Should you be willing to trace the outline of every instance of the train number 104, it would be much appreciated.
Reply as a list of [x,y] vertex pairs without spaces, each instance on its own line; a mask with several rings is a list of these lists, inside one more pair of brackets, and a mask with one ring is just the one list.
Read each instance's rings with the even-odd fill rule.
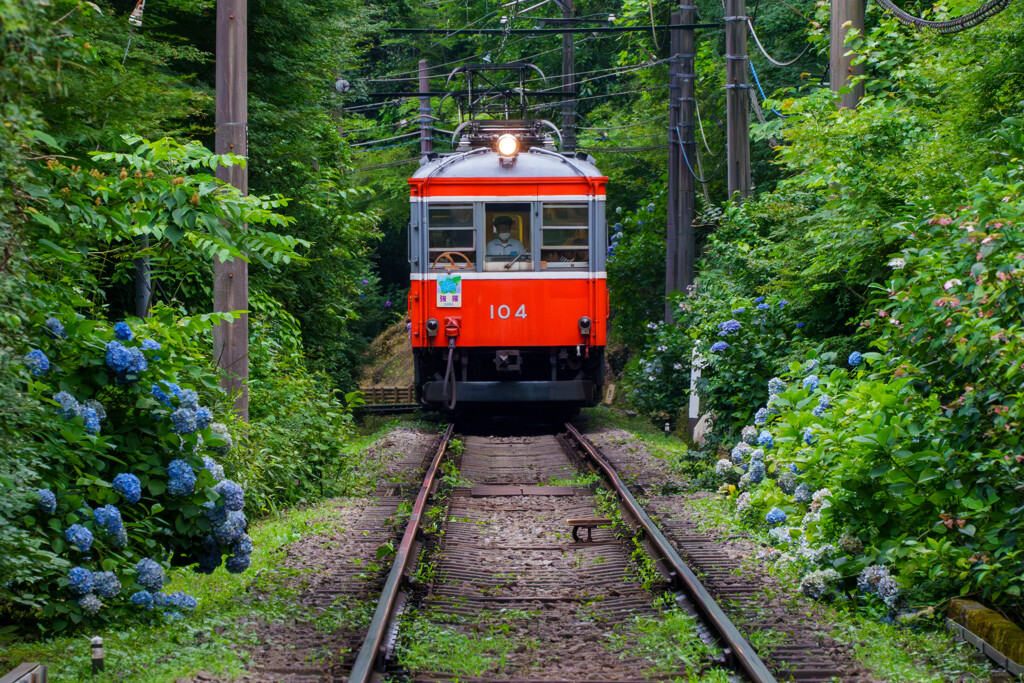
[[[496,307],[492,304],[490,307],[490,319],[494,319],[496,314],[499,319],[507,319],[513,315],[510,306],[503,304]],[[514,317],[525,319],[527,318],[525,304],[520,304],[518,308],[515,310]]]

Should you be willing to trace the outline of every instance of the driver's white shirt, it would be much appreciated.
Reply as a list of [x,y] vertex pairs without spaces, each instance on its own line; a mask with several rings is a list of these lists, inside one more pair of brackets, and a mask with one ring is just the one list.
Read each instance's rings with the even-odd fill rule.
[[507,242],[502,242],[498,237],[487,243],[486,255],[492,256],[497,255],[506,255],[515,256],[526,252],[526,248],[519,240],[512,238]]

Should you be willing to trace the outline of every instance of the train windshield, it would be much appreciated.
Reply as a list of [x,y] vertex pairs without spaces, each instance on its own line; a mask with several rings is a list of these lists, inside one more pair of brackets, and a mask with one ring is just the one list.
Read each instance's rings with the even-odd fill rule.
[[476,259],[476,231],[474,225],[474,210],[472,204],[432,206],[429,210],[429,242],[428,247],[430,264],[432,269],[475,269]]
[[587,268],[589,264],[589,251],[588,208],[586,204],[580,203],[551,204],[545,203],[542,210],[541,240],[540,251],[541,267],[548,269]]
[[485,204],[484,217],[484,232],[486,243],[484,269],[497,271],[502,270],[532,270],[531,239],[532,228],[530,203],[494,203],[490,202]]

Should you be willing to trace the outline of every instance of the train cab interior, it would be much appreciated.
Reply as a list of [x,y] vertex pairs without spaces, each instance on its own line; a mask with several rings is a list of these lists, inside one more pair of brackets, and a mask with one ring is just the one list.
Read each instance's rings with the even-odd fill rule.
[[590,226],[588,204],[583,202],[480,202],[476,203],[432,204],[428,210],[428,262],[431,270],[463,270],[491,272],[585,269],[590,267]]

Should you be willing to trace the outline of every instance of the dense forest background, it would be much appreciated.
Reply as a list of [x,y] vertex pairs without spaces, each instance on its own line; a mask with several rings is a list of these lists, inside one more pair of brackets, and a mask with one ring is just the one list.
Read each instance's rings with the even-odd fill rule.
[[[833,493],[833,511],[802,525],[808,541],[854,539],[837,563],[849,577],[875,561],[891,565],[924,594],[973,593],[1020,614],[1024,576],[1021,423],[1021,234],[1024,143],[1024,6],[1019,1],[978,27],[948,35],[905,27],[871,3],[865,33],[847,38],[866,68],[865,96],[856,110],[838,110],[827,84],[828,3],[808,0],[753,1],[747,10],[761,43],[783,68],[749,45],[763,123],[751,112],[754,194],[741,205],[727,202],[724,173],[724,39],[721,29],[700,30],[697,44],[698,172],[698,240],[702,255],[695,289],[672,299],[676,322],[663,322],[668,34],[654,27],[668,22],[673,3],[635,0],[578,1],[578,18],[651,30],[575,35],[580,145],[608,176],[614,359],[631,406],[658,420],[676,421],[686,405],[694,350],[706,363],[699,389],[715,428],[700,457],[710,460],[760,427],[752,445],[767,446],[767,480],[747,458],[701,475],[760,517],[771,507],[803,516],[810,498],[774,484],[783,466],[817,478],[804,485]],[[145,356],[167,382],[188,379],[214,411],[231,423],[209,359],[213,255],[252,259],[252,422],[235,430],[235,449],[205,431],[256,513],[332,492],[351,415],[334,394],[352,389],[360,355],[374,335],[405,312],[407,176],[418,160],[416,62],[428,59],[435,89],[459,64],[530,61],[549,77],[530,80],[532,90],[559,88],[560,38],[516,34],[472,35],[463,28],[527,28],[559,13],[554,3],[499,3],[495,0],[394,1],[254,0],[249,3],[249,198],[218,189],[210,176],[217,164],[241,162],[209,154],[213,134],[214,0],[150,0],[136,28],[130,0],[0,0],[3,36],[0,76],[0,239],[2,246],[3,443],[0,551],[19,559],[0,570],[9,603],[34,609],[47,600],[16,590],[66,567],[62,525],[26,530],[40,490],[77,491],[58,511],[69,524],[83,501],[104,502],[112,476],[132,458],[160,469],[164,451],[140,445],[130,426],[145,423],[156,440],[169,436],[156,395],[110,353],[110,344],[132,340],[109,326],[133,314],[133,260],[146,255],[153,265],[155,316],[131,324],[177,351]],[[201,538],[200,499],[150,514],[185,564],[199,551],[182,538]],[[434,98],[436,150],[445,151],[459,116],[454,100]],[[974,10],[970,0],[906,3],[905,10],[937,19]],[[119,430],[100,439],[85,400],[102,399]],[[67,473],[68,444],[84,440],[93,454]],[[558,122],[558,99],[536,99],[530,111]],[[721,3],[699,0],[700,20],[720,21]],[[81,411],[60,412],[59,391],[75,392]],[[391,28],[444,28],[448,33],[396,35]],[[148,538],[141,520],[129,544]],[[333,87],[340,77],[352,85],[344,94]],[[56,415],[71,425],[54,434]]]

